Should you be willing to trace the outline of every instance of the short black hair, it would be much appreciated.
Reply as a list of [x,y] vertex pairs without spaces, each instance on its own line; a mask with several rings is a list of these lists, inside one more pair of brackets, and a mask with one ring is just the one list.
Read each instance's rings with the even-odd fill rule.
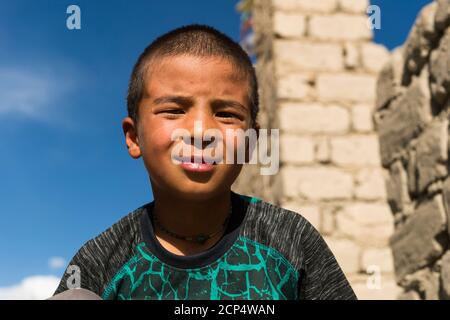
[[132,118],[135,123],[139,122],[138,107],[139,103],[143,97],[145,88],[145,77],[149,61],[155,58],[166,57],[187,54],[203,57],[219,57],[229,60],[240,74],[247,78],[249,82],[249,99],[251,118],[251,126],[254,127],[256,123],[256,119],[259,109],[258,87],[255,70],[250,58],[240,45],[223,33],[207,25],[191,24],[175,29],[164,34],[157,38],[142,52],[133,68],[129,83],[127,97],[127,106],[128,116]]

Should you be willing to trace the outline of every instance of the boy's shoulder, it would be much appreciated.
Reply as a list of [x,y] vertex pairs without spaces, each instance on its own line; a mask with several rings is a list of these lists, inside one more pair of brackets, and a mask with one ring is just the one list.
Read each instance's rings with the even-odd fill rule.
[[[147,203],[128,213],[118,221],[98,235],[84,243],[71,260],[65,274],[63,276],[55,294],[68,290],[70,285],[68,282],[72,281],[74,287],[88,288],[98,294],[104,289],[99,285],[106,283],[113,277],[115,270],[128,261],[128,259],[134,255],[136,246],[142,241],[140,226],[140,220],[145,211]],[[76,283],[75,273],[79,273],[78,278],[79,283]]]
[[240,194],[236,194],[243,200],[250,204],[251,210],[249,210],[249,217],[253,219],[258,219],[267,223],[277,219],[277,225],[281,227],[283,224],[289,223],[296,222],[303,226],[313,227],[311,223],[303,216],[301,212],[297,212],[283,207],[268,201],[266,201],[257,197]]
[[240,232],[241,235],[276,251],[280,254],[298,271],[301,285],[299,295],[300,299],[355,299],[356,297],[336,259],[324,239],[318,231],[300,212],[296,212],[257,198],[239,195],[248,205],[247,213]]
[[249,203],[249,209],[241,231],[241,235],[263,244],[277,251],[284,256],[299,273],[301,286],[299,295],[301,299],[357,299],[346,277],[326,242],[319,232],[302,214],[256,198],[240,196]]
[[278,251],[286,257],[297,270],[304,269],[309,258],[314,255],[315,251],[326,245],[321,235],[312,224],[300,212],[296,212],[282,207],[273,203],[254,197],[243,195],[239,195],[241,199],[250,204],[241,230],[241,235],[268,246]]
[[148,204],[145,204],[130,212],[129,212],[119,220],[95,237],[86,242],[82,247],[82,250],[95,252],[98,258],[102,258],[107,261],[114,261],[115,256],[124,256],[131,249],[142,241],[140,226],[140,220],[143,214],[145,214],[145,209]]

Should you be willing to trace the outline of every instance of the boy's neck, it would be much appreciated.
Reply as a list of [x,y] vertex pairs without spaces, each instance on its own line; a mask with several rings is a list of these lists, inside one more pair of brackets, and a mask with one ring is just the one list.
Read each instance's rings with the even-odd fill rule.
[[[229,213],[231,202],[231,191],[226,192],[214,197],[200,200],[196,200],[174,197],[175,196],[160,193],[154,190],[153,192],[155,200],[153,215],[157,217],[159,223],[166,229],[176,234],[186,236],[195,236],[201,234],[207,235],[215,232],[221,229],[223,224]],[[176,253],[189,251],[193,248],[207,248],[216,242],[223,233],[224,230],[214,237],[202,244],[197,244],[190,241],[176,239],[167,235],[155,228],[155,234],[163,239],[179,248]]]

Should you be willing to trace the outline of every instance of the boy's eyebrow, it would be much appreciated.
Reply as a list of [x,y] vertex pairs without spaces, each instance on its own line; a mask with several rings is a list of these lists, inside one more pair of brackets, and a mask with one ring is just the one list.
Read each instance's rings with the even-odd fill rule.
[[212,102],[213,107],[214,106],[219,107],[229,106],[234,107],[240,109],[244,112],[248,112],[247,108],[237,101],[231,100],[217,99]]
[[[155,98],[153,101],[154,104],[173,103],[174,103],[185,106],[191,106],[193,103],[193,98],[189,96],[163,96],[161,97]],[[244,112],[248,111],[246,107],[237,101],[233,100],[218,99],[214,99],[212,103],[213,106],[218,107],[230,106],[233,107],[240,109]]]
[[153,101],[154,104],[173,103],[174,103],[185,106],[189,106],[193,104],[193,100],[191,97],[179,96],[164,96],[156,98]]

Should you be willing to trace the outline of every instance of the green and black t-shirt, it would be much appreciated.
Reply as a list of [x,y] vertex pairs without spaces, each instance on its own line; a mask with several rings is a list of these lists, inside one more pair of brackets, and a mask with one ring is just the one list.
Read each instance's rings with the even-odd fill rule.
[[357,299],[353,291],[332,253],[319,233],[301,214],[284,209],[269,203],[231,192],[232,211],[226,232],[216,244],[204,252],[188,256],[180,256],[167,251],[155,237],[152,224],[153,201],[133,211],[100,235],[84,244],[73,258],[55,293],[67,291],[73,265],[79,270],[81,287],[92,291],[105,299],[178,299],[182,300],[199,299],[215,300],[220,299],[266,300],[323,299]]

